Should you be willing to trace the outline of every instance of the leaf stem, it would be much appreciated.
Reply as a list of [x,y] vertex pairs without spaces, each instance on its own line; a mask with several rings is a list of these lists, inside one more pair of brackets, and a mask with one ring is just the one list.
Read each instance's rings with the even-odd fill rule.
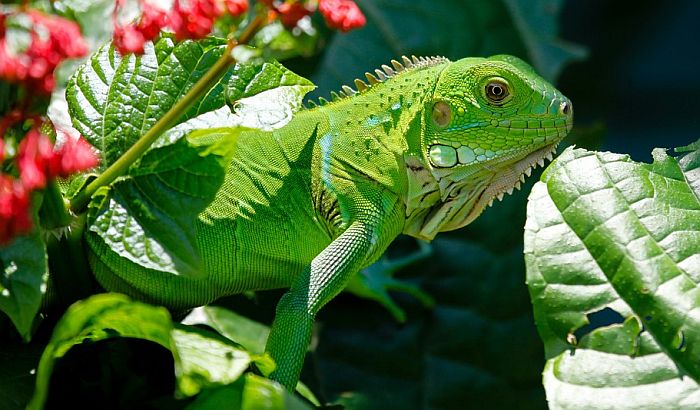
[[72,198],[70,208],[74,213],[81,213],[86,207],[93,194],[101,187],[106,186],[125,173],[130,166],[145,153],[161,134],[176,124],[183,114],[204,94],[212,88],[236,61],[231,55],[234,47],[239,44],[244,44],[248,42],[264,23],[264,17],[257,14],[254,19],[248,24],[237,41],[232,39],[228,43],[226,50],[213,66],[205,73],[179,101],[175,104],[142,136],[119,158],[85,188]]

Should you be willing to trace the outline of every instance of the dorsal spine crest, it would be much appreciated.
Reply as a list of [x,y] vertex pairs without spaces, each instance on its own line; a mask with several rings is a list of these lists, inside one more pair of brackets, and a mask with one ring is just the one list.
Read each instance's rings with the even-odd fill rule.
[[[374,73],[366,72],[365,74],[368,84],[359,78],[354,80],[355,89],[347,85],[343,85],[338,92],[332,91],[330,94],[333,102],[362,93],[376,85],[383,83],[389,79],[406,72],[418,69],[435,66],[449,61],[450,60],[442,56],[416,57],[415,55],[410,57],[404,56],[401,57],[401,62],[394,60],[390,61],[391,66],[384,64],[378,69],[374,70]],[[319,97],[317,102],[308,99],[306,103],[306,108],[310,109],[328,104],[328,100]]]

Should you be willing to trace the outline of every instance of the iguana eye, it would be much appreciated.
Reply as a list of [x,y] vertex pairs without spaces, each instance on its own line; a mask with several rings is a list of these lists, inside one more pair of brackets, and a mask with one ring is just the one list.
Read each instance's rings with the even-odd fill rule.
[[446,126],[450,123],[451,117],[451,110],[450,106],[446,103],[442,101],[438,101],[433,105],[432,116],[433,121],[438,127],[442,128]]
[[501,81],[493,80],[487,84],[485,88],[485,92],[488,99],[495,104],[499,104],[503,102],[509,95],[508,85]]

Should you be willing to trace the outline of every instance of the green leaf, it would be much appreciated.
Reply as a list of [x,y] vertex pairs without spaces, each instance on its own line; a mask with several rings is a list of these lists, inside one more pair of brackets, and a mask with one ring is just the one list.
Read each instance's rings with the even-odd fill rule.
[[309,409],[312,407],[307,405],[288,392],[284,387],[277,383],[267,379],[251,374],[247,374],[245,378],[245,385],[243,391],[242,410],[302,410]]
[[56,361],[62,357],[75,345],[88,342],[94,342],[113,337],[129,337],[142,339],[154,342],[170,350],[174,350],[174,344],[171,337],[172,323],[166,309],[132,301],[124,295],[114,294],[101,294],[76,303],[69,308],[57,324],[40,360],[37,375],[35,392],[28,409],[41,409],[47,398],[51,374]]
[[[301,98],[314,85],[276,63],[251,64],[237,67],[226,91],[230,103],[237,98],[235,115],[226,107],[221,83],[208,92],[181,120],[191,119],[166,132],[141,159],[128,170],[128,174],[109,187],[98,191],[90,205],[88,243],[105,264],[112,265],[118,256],[147,269],[181,275],[206,275],[196,245],[194,225],[196,216],[210,203],[221,184],[235,146],[235,139],[241,130],[233,125],[247,125],[260,128],[280,126],[301,106]],[[70,112],[75,127],[102,152],[104,165],[113,162],[186,92],[223,52],[223,41],[209,39],[196,42],[187,41],[174,45],[172,38],[165,36],[142,56],[123,59],[111,47],[103,46],[72,78],[67,91]]]
[[353,78],[364,78],[363,73],[374,69],[402,55],[443,55],[454,60],[466,57],[500,54],[513,54],[533,63],[538,71],[551,81],[566,63],[583,55],[581,49],[558,40],[556,21],[562,0],[533,2],[526,0],[449,0],[437,2],[428,0],[357,0],[367,19],[367,26],[342,35],[336,35],[330,41],[313,81],[323,93],[337,89],[339,84],[348,82]]
[[[222,183],[231,158],[240,128],[218,128],[189,132],[186,138],[179,137],[199,124],[200,120],[192,120],[172,130],[136,164],[129,169],[127,177],[98,192],[90,203],[88,243],[107,264],[118,256],[145,268],[178,275],[206,275],[196,244],[195,229],[196,216],[211,202]],[[99,252],[107,244],[110,249],[110,253]]]
[[186,407],[187,410],[216,410],[224,408],[247,410],[308,410],[314,408],[291,394],[279,384],[270,380],[249,373],[234,384],[204,391],[198,396],[196,400]]
[[[2,271],[0,278],[0,309],[8,315],[23,338],[28,341],[31,336],[32,325],[41,305],[42,298],[46,290],[48,278],[48,269],[46,247],[41,237],[40,229],[34,229],[30,234],[16,237],[12,242],[6,245],[0,246],[0,267]],[[35,216],[34,220],[35,226],[38,220]]]
[[269,327],[256,322],[227,309],[215,306],[196,307],[182,322],[189,325],[201,324],[206,325],[212,328],[222,335],[241,345],[251,353],[260,355],[264,353],[266,341],[270,331]]
[[302,108],[302,98],[316,87],[308,80],[290,71],[276,61],[271,62],[253,63],[236,66],[226,88],[226,98],[228,103],[232,105],[233,112],[240,119],[236,124],[251,128],[269,130],[280,127],[290,121],[294,112]]
[[192,396],[198,393],[204,388],[212,386],[229,384],[237,380],[248,367],[251,361],[250,355],[233,343],[212,333],[191,327],[177,325],[172,334],[179,364],[176,360],[177,389],[180,394],[186,396]]
[[182,325],[174,326],[166,309],[133,301],[124,295],[116,294],[100,294],[72,305],[58,323],[39,363],[36,382],[36,389],[28,409],[40,409],[46,401],[49,391],[49,384],[54,364],[75,345],[94,342],[114,337],[138,338],[156,343],[170,350],[175,360],[175,371],[178,394],[185,396],[190,396],[198,393],[203,389],[229,384],[238,380],[251,361],[250,355],[235,344],[210,332]]
[[696,195],[700,197],[700,140],[684,147],[676,148],[675,152],[687,154],[678,160],[680,166],[688,183],[696,194]]
[[[70,79],[66,92],[70,113],[74,127],[95,147],[102,153],[102,168],[106,167],[112,163],[172,107],[215,62],[225,50],[225,40],[211,38],[197,41],[175,42],[172,36],[164,34],[154,46],[148,43],[142,56],[130,55],[124,59],[108,44],[100,48]],[[223,85],[227,79],[227,75],[186,112],[182,113],[180,122],[224,106]]]
[[300,56],[309,57],[315,52],[321,37],[316,29],[309,27],[304,27],[304,30],[296,29],[289,31],[278,19],[260,28],[249,44],[260,50],[267,60],[271,59],[282,60]]
[[[247,351],[260,356],[254,359],[256,366],[263,374],[268,375],[274,370],[275,364],[269,356],[264,354],[266,342],[270,332],[270,328],[227,309],[217,306],[203,306],[195,309],[181,322],[188,325],[205,325],[212,328],[222,335],[244,347]],[[296,386],[297,392],[311,402],[320,406],[320,403],[307,386],[300,382]]]
[[696,361],[700,350],[700,320],[693,313],[699,303],[700,255],[700,196],[692,185],[698,152],[696,147],[679,160],[658,149],[653,152],[654,164],[635,163],[623,155],[568,149],[549,167],[530,195],[525,236],[525,252],[528,280],[538,330],[544,342],[548,360],[543,377],[551,408],[697,408],[700,404],[700,364]]

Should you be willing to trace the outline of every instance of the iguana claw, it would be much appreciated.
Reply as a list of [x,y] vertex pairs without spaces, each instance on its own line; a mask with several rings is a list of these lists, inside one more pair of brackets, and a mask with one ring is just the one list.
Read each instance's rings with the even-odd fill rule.
[[405,267],[428,258],[432,253],[432,248],[427,242],[418,240],[419,250],[407,256],[392,260],[385,256],[373,264],[359,272],[351,281],[345,289],[358,296],[376,301],[386,308],[397,321],[403,323],[406,319],[406,313],[392,299],[387,291],[397,291],[406,293],[417,299],[424,306],[428,308],[434,306],[434,299],[417,285],[395,279],[393,274]]

